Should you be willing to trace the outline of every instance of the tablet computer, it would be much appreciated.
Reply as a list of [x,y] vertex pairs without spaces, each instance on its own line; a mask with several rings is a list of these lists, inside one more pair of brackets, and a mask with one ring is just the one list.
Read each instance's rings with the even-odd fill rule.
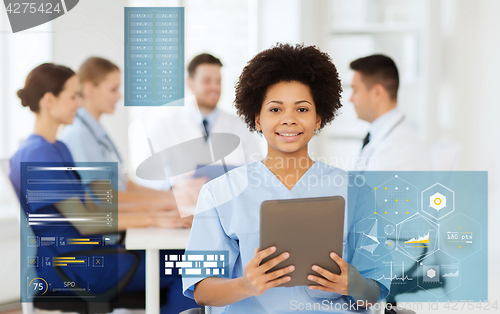
[[306,285],[315,285],[316,283],[307,279],[308,274],[322,276],[311,269],[312,265],[317,265],[336,274],[341,274],[338,265],[330,258],[330,253],[334,252],[342,257],[344,225],[344,217],[345,199],[340,196],[328,197],[293,199],[264,201],[261,206],[260,225],[260,249],[263,250],[274,245],[278,250],[261,262],[263,263],[285,252],[290,252],[290,257],[273,268],[270,272],[292,265],[296,266],[295,270],[287,275],[291,276],[291,280],[279,286],[288,287]]

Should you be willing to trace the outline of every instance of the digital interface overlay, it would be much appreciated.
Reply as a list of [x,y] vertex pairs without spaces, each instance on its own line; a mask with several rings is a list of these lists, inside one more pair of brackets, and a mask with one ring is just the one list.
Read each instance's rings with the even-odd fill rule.
[[[117,293],[119,278],[117,266],[118,259],[117,232],[117,163],[77,163],[69,168],[66,163],[44,162],[30,163],[22,162],[21,167],[21,211],[20,215],[21,253],[21,302],[32,302],[36,296],[37,302],[67,302],[76,297],[85,299],[89,302],[105,301]],[[81,179],[77,172],[86,172],[85,177],[91,179]]]
[[182,101],[176,101],[184,98],[184,7],[127,7],[125,13],[125,106],[142,106],[183,105]]
[[[390,283],[391,289],[386,301],[411,302],[420,302],[457,300],[484,301],[488,299],[487,252],[487,192],[487,172],[414,172],[369,171],[365,172],[350,172],[351,177],[357,178],[349,188],[349,193],[362,186],[368,187],[374,194],[373,213],[353,226],[357,241],[355,249],[375,263],[379,262],[379,274],[376,279],[380,282]],[[351,202],[349,209],[354,210]]]
[[185,251],[184,254],[164,254],[164,275],[182,275],[183,277],[202,278],[213,276],[218,276],[227,278],[229,274],[229,251]]

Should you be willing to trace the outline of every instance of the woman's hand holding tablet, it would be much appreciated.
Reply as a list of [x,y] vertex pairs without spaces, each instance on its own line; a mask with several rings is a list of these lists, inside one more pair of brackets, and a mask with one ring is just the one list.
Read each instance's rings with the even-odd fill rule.
[[363,278],[359,272],[354,266],[347,263],[339,256],[333,252],[330,255],[331,259],[337,263],[341,271],[340,275],[334,274],[316,265],[312,265],[311,269],[325,278],[312,275],[308,275],[308,279],[317,283],[319,285],[310,285],[308,289],[314,289],[342,294],[343,295],[349,295],[363,307],[372,305],[378,301],[380,293],[380,287],[378,283],[371,279]]
[[255,250],[255,255],[245,267],[244,274],[242,278],[244,289],[249,296],[258,296],[263,294],[269,289],[291,280],[291,277],[285,275],[294,271],[295,267],[293,265],[271,272],[265,273],[277,265],[289,258],[290,254],[285,252],[261,265],[262,260],[276,251],[276,247],[273,246],[261,251],[257,247]]
[[348,295],[348,264],[340,257],[336,253],[332,252],[330,255],[331,259],[337,263],[341,271],[340,275],[335,274],[319,266],[315,265],[312,266],[311,269],[321,275],[322,277],[312,275],[308,275],[308,279],[317,283],[319,285],[310,285],[308,289],[315,289],[323,291],[327,291],[337,293],[344,295]]

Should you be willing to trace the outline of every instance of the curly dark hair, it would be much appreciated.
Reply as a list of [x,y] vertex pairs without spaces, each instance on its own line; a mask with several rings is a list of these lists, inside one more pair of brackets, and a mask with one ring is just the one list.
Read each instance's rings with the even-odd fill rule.
[[316,111],[322,120],[320,130],[335,118],[338,109],[342,107],[340,100],[342,91],[341,84],[336,67],[327,53],[322,52],[314,46],[294,45],[278,43],[274,46],[261,52],[249,61],[243,70],[235,86],[236,96],[234,103],[238,114],[245,122],[251,131],[256,131],[255,116],[260,113],[262,105],[269,87],[280,82],[289,82],[294,81],[299,82],[309,87],[315,103]]

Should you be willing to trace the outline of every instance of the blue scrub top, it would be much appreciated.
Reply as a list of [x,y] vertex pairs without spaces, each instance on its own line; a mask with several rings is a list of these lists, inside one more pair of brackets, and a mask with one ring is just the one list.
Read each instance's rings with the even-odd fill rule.
[[[127,179],[123,171],[123,165],[121,157],[114,144],[104,129],[94,117],[83,107],[78,109],[76,118],[74,119],[73,124],[65,126],[59,138],[68,148],[75,162],[118,162],[118,190],[122,191],[126,190]],[[82,171],[78,174],[84,179],[92,179],[91,174],[87,171]]]
[[[267,200],[334,196],[341,195],[346,201],[346,218],[344,232],[343,259],[357,269],[363,277],[376,280],[383,275],[390,278],[389,267],[383,266],[391,259],[390,255],[377,261],[368,258],[356,250],[357,239],[354,230],[354,225],[372,214],[375,202],[373,191],[366,186],[349,190],[349,198],[347,192],[349,177],[346,172],[319,161],[315,162],[300,179],[290,191],[261,161],[234,169],[223,176],[206,183],[201,190],[191,232],[186,250],[206,250],[229,251],[229,278],[237,278],[243,276],[245,266],[255,254],[255,248],[260,246],[260,207],[262,202]],[[335,293],[309,289],[305,286],[270,288],[262,296],[250,297],[226,307],[224,313],[287,313],[294,312],[292,302],[311,304],[325,300],[343,304],[348,303],[348,297]],[[183,277],[183,291],[186,296],[193,298],[194,285],[203,279]],[[390,281],[379,282],[381,290],[380,299],[385,298],[390,290]],[[347,211],[349,201],[355,203],[355,211]],[[338,312],[334,306],[333,310],[326,310],[318,312]]]
[[[20,194],[21,182],[21,162],[59,162],[64,164],[64,166],[73,167],[74,163],[72,156],[65,144],[59,141],[52,143],[49,142],[39,135],[33,134],[28,137],[21,145],[18,151],[10,158],[10,179],[19,198]],[[67,179],[80,179],[74,171],[61,172],[69,178]],[[38,210],[44,203],[36,203],[34,204],[30,204],[30,210],[34,212]]]
[[[24,194],[21,190],[21,162],[52,162],[63,163],[64,166],[71,167],[75,166],[71,155],[65,144],[59,141],[52,143],[48,142],[42,137],[38,135],[31,135],[22,143],[20,149],[14,154],[10,160],[11,171],[9,176],[11,181],[20,200]],[[102,275],[97,274],[96,269],[84,268],[73,268],[66,270],[67,274],[77,282],[89,283],[90,287],[98,287],[92,291],[97,293],[108,290],[111,285],[116,283],[117,274],[106,275],[106,273],[113,273],[102,267]],[[52,226],[36,225],[31,225],[32,229],[35,235],[41,237],[50,237],[81,238],[82,234],[77,229],[72,226],[60,226],[56,228]],[[64,198],[59,200],[55,200],[53,204],[41,203],[31,203],[27,204],[21,201],[22,210],[26,213],[49,214],[60,214],[54,204],[64,200]],[[71,253],[75,251],[74,247],[68,246],[41,246],[37,248],[37,254],[40,260],[44,257],[53,257]],[[56,283],[62,282],[55,270],[55,267],[37,267],[37,274],[49,282]],[[74,171],[59,171],[55,172],[47,172],[47,179],[59,179],[76,180],[80,179],[79,175]],[[87,245],[84,249],[89,250],[102,248],[100,245]],[[47,190],[57,190],[57,186],[51,186],[50,184],[45,186]],[[108,258],[107,262],[112,263],[116,258]],[[75,185],[75,189],[81,189],[81,186]],[[93,237],[102,237],[102,235],[93,235]]]

